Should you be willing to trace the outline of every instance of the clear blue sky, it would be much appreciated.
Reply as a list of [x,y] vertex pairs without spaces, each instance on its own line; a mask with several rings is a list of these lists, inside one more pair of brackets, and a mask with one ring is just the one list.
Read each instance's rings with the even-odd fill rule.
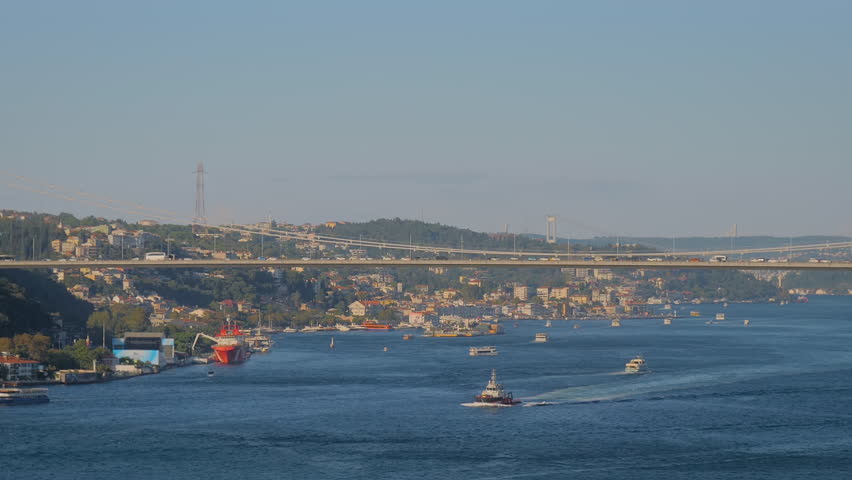
[[[294,223],[401,216],[481,229],[544,233],[545,214],[559,215],[559,235],[723,235],[737,222],[740,234],[852,234],[852,53],[852,1],[514,1],[176,2],[4,2],[0,12],[0,170],[193,216],[196,162],[206,162],[209,217],[215,221],[255,222],[269,215]],[[135,217],[9,188],[0,176],[0,207]]]

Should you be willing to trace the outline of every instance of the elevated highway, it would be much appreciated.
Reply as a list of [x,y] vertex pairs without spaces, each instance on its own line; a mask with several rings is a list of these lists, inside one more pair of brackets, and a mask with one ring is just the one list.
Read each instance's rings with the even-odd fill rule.
[[247,268],[280,267],[329,268],[350,267],[465,267],[488,268],[593,268],[666,270],[678,269],[765,270],[799,270],[852,271],[852,262],[773,262],[739,261],[717,262],[677,260],[649,261],[645,260],[607,260],[599,261],[556,259],[527,260],[485,259],[453,259],[447,260],[425,259],[286,259],[264,260],[234,260],[194,259],[190,260],[89,260],[67,261],[58,260],[40,261],[0,261],[0,269],[37,269],[122,268],[129,269],[152,268]]

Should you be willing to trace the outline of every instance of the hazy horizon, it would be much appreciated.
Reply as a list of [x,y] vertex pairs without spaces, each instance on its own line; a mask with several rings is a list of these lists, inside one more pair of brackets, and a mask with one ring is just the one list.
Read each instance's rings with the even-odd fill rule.
[[[492,232],[545,233],[545,215],[559,216],[559,237],[627,236],[644,237],[726,236],[734,223],[740,235],[850,235],[852,223],[845,209],[852,199],[846,184],[852,175],[849,83],[852,77],[848,2],[715,2],[695,5],[672,1],[514,4],[494,2],[408,4],[372,1],[313,4],[200,2],[124,4],[106,2],[9,4],[0,18],[0,56],[5,68],[0,81],[5,115],[0,116],[0,170],[153,209],[174,211],[187,221],[193,217],[196,163],[204,161],[210,222],[258,222],[268,217],[294,224],[402,217]],[[0,208],[134,219],[147,218],[9,187],[16,179],[0,174]]]

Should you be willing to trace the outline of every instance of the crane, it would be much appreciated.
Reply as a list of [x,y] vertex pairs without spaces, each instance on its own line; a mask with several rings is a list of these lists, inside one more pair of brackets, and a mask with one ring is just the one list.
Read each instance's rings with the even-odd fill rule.
[[195,337],[191,347],[190,353],[194,353],[194,350],[199,338],[203,337],[208,339],[212,341],[216,344],[218,343],[218,339],[204,333],[199,332]]

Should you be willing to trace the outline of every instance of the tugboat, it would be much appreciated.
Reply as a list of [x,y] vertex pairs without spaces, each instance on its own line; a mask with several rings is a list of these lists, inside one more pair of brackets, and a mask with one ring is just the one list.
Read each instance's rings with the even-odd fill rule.
[[217,344],[212,346],[218,362],[224,364],[241,363],[249,358],[249,353],[244,341],[244,334],[235,323],[228,319],[222,327],[216,337]]
[[521,403],[521,401],[513,399],[512,392],[504,392],[502,384],[497,383],[496,376],[496,370],[492,370],[490,380],[481,394],[474,397],[474,402],[470,404],[463,404],[466,406],[491,407],[501,407],[512,406]]

